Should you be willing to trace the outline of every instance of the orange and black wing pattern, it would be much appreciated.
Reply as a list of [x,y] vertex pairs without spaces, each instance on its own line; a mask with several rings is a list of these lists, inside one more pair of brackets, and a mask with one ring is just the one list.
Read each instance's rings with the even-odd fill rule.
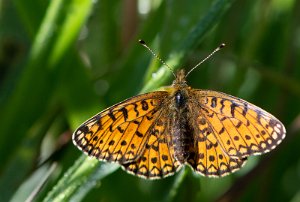
[[251,155],[257,155],[268,152],[276,147],[282,140],[285,136],[286,132],[283,124],[271,114],[252,104],[243,100],[226,94],[213,91],[203,90],[193,90],[194,98],[190,104],[198,109],[193,118],[195,127],[195,137],[198,150],[196,158],[190,160],[192,168],[204,175],[211,176],[223,176],[238,170],[245,162],[247,157]]
[[157,91],[130,98],[107,109],[101,112],[85,122],[73,133],[73,141],[76,146],[90,156],[95,157],[100,160],[105,160],[111,162],[118,162],[130,173],[135,174],[142,177],[151,179],[164,177],[174,173],[180,167],[174,157],[174,149],[168,144],[167,137],[169,134],[166,122],[168,121],[166,115],[167,111],[164,102],[169,94],[164,91]]
[[150,179],[157,179],[171,175],[181,168],[180,162],[176,159],[175,154],[174,147],[171,143],[171,136],[169,126],[168,128],[169,121],[168,117],[165,116],[167,111],[166,109],[162,109],[161,113],[154,123],[153,131],[148,135],[150,136],[146,144],[145,149],[141,157],[137,161],[133,162],[123,165],[123,168],[133,174]]

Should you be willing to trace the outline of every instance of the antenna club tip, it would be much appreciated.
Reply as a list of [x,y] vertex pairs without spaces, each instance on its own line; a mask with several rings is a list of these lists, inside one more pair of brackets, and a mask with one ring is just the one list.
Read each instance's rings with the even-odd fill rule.
[[146,43],[144,40],[140,39],[138,40],[140,44],[145,45]]
[[226,46],[225,43],[223,43],[218,47],[221,48],[222,48]]

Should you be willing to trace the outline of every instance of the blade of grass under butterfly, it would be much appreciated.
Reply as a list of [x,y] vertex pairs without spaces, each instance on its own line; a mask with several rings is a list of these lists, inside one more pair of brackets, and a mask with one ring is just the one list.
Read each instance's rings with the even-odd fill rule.
[[88,158],[83,154],[68,171],[64,175],[53,188],[48,194],[44,200],[45,201],[68,201],[72,200],[76,201],[80,201],[85,195],[91,189],[96,186],[99,181],[100,180],[110,174],[116,171],[120,167],[116,164],[112,164],[104,163],[99,164],[98,160],[94,159]]

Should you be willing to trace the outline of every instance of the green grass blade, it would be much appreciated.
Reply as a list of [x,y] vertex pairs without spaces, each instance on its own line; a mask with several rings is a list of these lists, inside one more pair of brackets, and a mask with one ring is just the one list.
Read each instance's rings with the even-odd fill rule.
[[88,158],[83,154],[76,162],[64,175],[59,181],[56,186],[54,186],[52,192],[51,190],[44,200],[45,202],[50,201],[68,201],[72,200],[76,201],[80,201],[90,189],[95,187],[99,182],[103,178],[112,173],[120,167],[116,164],[109,164],[103,163],[101,164],[95,159]]
[[[56,86],[56,82],[59,75],[58,72],[64,67],[59,65],[62,55],[69,55],[70,49],[90,12],[93,3],[89,0],[81,1],[68,1],[58,0],[56,1],[50,1],[47,11],[36,36],[29,55],[26,66],[16,83],[14,93],[4,103],[1,107],[2,114],[0,132],[0,154],[2,162],[1,175],[15,171],[11,168],[19,169],[18,174],[9,176],[0,176],[0,192],[5,194],[2,199],[8,200],[14,189],[6,191],[7,187],[12,187],[20,182],[24,178],[31,167],[36,155],[26,155],[27,147],[25,139],[30,140],[31,138],[25,134],[30,134],[30,130],[43,114],[47,112],[47,106],[49,106]],[[64,25],[63,19],[66,19],[71,28],[68,35],[68,39],[59,31],[61,27],[65,33],[65,27],[59,25]],[[40,142],[36,142],[31,148],[30,154],[36,154],[39,148],[38,146]],[[78,11],[80,9],[80,14],[69,16],[74,10]],[[62,49],[59,53],[55,52],[57,45]],[[49,56],[55,55],[50,60]],[[36,138],[41,140],[41,137]]]

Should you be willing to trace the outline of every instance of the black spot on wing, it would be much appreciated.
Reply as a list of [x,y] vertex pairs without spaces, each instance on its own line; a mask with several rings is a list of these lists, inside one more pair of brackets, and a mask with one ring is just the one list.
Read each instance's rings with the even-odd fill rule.
[[143,100],[141,102],[142,106],[142,110],[147,111],[149,107],[147,101]]
[[216,107],[217,103],[217,98],[215,97],[214,96],[211,100],[211,107],[214,108]]
[[125,122],[128,118],[128,110],[124,107],[118,110],[121,112],[122,112],[124,119]]
[[111,121],[116,121],[116,118],[111,110],[110,110],[108,114],[108,116],[113,120]]

